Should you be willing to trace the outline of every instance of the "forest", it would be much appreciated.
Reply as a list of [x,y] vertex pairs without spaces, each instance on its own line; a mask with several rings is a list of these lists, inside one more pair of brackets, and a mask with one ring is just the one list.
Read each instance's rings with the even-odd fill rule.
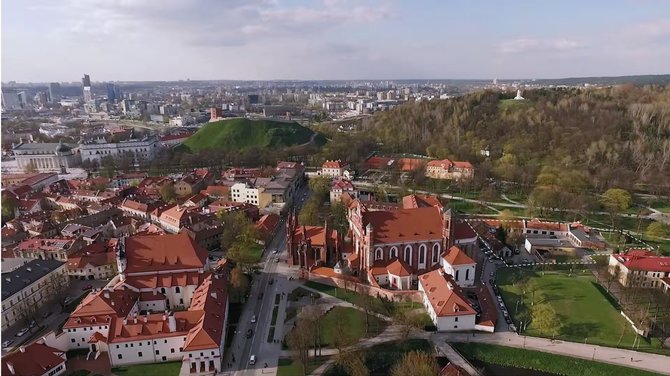
[[[432,157],[471,161],[476,166],[479,177],[494,177],[532,187],[543,173],[558,173],[566,183],[601,192],[613,187],[628,189],[646,190],[655,194],[667,194],[670,186],[670,86],[643,86],[622,85],[606,88],[539,89],[525,92],[523,101],[512,101],[513,94],[485,91],[447,100],[410,103],[391,111],[379,113],[365,121],[362,126],[362,136],[369,136],[381,144],[386,151],[425,154]],[[489,150],[490,157],[483,157],[482,150]]]

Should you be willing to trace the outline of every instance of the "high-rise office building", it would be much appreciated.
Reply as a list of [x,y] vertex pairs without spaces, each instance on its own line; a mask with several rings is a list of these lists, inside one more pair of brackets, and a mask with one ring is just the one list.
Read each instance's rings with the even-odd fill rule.
[[60,101],[61,97],[61,91],[60,84],[56,82],[53,82],[49,84],[48,94],[49,92],[49,100],[52,104],[53,103]]
[[21,100],[19,96],[19,92],[14,89],[3,89],[1,94],[2,98],[2,107],[6,110],[21,109]]
[[108,83],[106,84],[107,92],[107,100],[109,103],[113,103],[117,100],[116,95],[115,85],[112,83]]
[[92,100],[92,95],[90,78],[88,74],[85,74],[83,78],[82,78],[84,102],[88,102]]

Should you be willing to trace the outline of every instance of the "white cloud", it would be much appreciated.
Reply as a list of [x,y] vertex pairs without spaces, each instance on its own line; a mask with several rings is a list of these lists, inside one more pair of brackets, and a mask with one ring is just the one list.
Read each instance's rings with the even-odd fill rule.
[[506,41],[505,41],[500,44],[500,51],[504,53],[516,53],[539,52],[564,51],[580,49],[589,46],[585,42],[567,38],[547,39],[522,38]]

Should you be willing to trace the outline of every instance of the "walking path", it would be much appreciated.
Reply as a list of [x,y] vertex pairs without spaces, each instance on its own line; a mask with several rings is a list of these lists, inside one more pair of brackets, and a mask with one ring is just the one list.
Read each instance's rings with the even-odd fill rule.
[[662,355],[581,343],[553,340],[542,338],[517,335],[511,332],[498,332],[491,334],[478,334],[474,336],[468,333],[448,334],[434,334],[435,342],[470,342],[485,343],[534,350],[607,363],[615,365],[640,369],[670,376],[670,357]]
[[446,356],[449,361],[455,365],[460,367],[468,372],[469,375],[476,376],[480,375],[479,371],[466,359],[449,344],[444,341],[435,340],[431,336],[431,340],[436,347]]

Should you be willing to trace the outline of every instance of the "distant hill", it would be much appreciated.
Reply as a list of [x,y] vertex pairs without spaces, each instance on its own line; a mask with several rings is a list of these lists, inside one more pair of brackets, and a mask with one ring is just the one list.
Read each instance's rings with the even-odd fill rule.
[[312,140],[318,145],[323,145],[326,141],[322,135],[315,132],[294,122],[283,122],[268,120],[253,120],[237,118],[209,123],[184,142],[184,146],[192,151],[213,150],[240,150],[252,147],[267,148],[276,148],[306,144]]

